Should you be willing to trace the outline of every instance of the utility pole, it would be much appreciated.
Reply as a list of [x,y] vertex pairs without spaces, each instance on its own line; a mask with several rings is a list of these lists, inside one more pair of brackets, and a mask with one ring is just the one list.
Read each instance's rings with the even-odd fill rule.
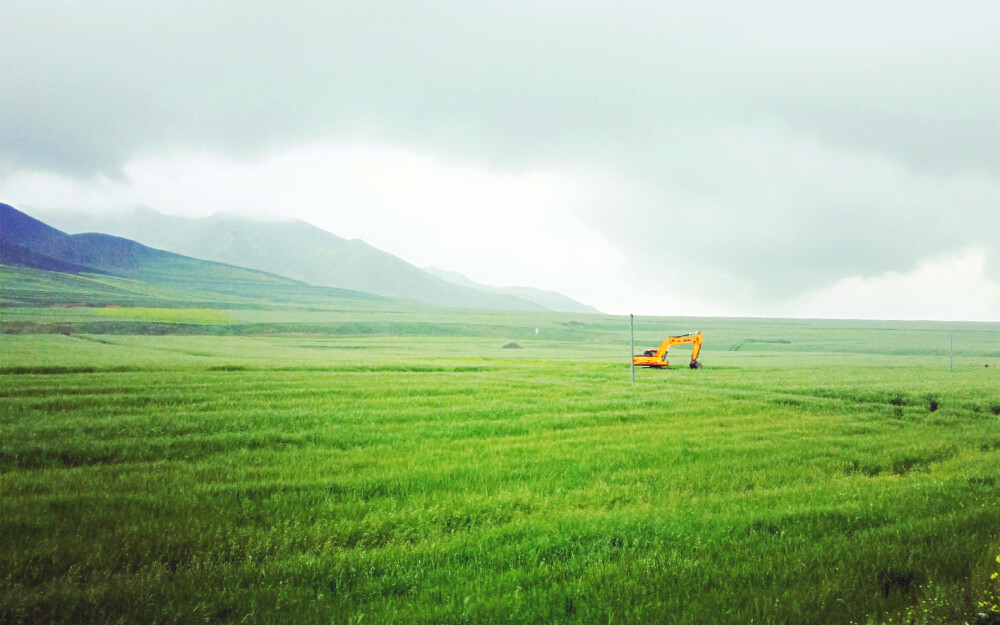
[[629,357],[631,380],[632,384],[635,381],[633,356],[634,352],[634,315],[630,313],[630,346]]

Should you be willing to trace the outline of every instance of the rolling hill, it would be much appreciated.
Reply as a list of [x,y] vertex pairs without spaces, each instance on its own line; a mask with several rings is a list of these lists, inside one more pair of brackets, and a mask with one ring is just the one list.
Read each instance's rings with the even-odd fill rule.
[[458,281],[424,270],[358,239],[348,240],[299,220],[259,221],[222,213],[202,218],[186,218],[170,216],[147,209],[135,209],[127,212],[92,215],[66,211],[34,211],[48,221],[68,231],[100,231],[126,237],[154,247],[190,256],[268,272],[310,284],[361,291],[389,297],[403,297],[439,306],[507,310],[548,310],[568,312],[598,312],[559,293],[516,287],[500,289]]
[[67,270],[71,273],[103,273],[146,280],[150,282],[200,284],[224,281],[235,283],[245,281],[281,284],[294,284],[287,278],[219,263],[200,260],[148,247],[131,240],[106,234],[92,233],[69,235],[19,211],[8,204],[0,204],[0,252],[5,263],[49,270]]
[[303,298],[338,296],[353,298],[378,299],[369,294],[339,289],[323,289],[270,273],[217,262],[206,261],[148,247],[131,240],[106,234],[92,233],[70,235],[29,216],[6,204],[0,204],[0,264],[74,274],[99,274],[138,280],[148,284],[178,287],[185,289],[252,297],[266,296],[276,301],[299,300]]
[[599,310],[591,306],[584,304],[558,292],[528,287],[517,286],[497,287],[481,284],[476,282],[459,272],[445,270],[432,267],[425,267],[424,271],[451,283],[489,293],[505,294],[535,302],[552,311],[578,313],[601,314]]

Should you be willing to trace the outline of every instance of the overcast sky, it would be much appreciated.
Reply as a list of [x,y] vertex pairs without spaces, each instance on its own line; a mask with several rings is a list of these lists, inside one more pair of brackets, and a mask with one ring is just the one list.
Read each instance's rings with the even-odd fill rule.
[[418,265],[461,271],[479,282],[552,288],[613,313],[1000,320],[1000,4],[994,0],[807,3],[786,1],[697,3],[564,1],[371,2],[51,1],[0,0],[0,199],[19,207],[99,211],[141,206],[189,217],[227,210],[300,218],[342,236],[362,239]]

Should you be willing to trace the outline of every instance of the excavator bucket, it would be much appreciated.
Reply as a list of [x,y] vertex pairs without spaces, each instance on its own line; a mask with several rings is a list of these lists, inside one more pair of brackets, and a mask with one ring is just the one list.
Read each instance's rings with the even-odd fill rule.
[[692,343],[692,352],[689,367],[693,369],[702,369],[702,363],[698,360],[703,338],[701,331],[693,333],[669,337],[662,342],[657,350],[647,350],[641,355],[633,356],[633,365],[650,368],[665,368],[669,366],[666,356],[668,351],[671,346],[688,343]]

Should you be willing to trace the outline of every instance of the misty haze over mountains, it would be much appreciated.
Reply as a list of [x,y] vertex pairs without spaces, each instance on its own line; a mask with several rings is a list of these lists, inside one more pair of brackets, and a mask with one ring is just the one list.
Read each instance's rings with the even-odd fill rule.
[[269,221],[250,219],[230,213],[218,213],[209,217],[189,218],[170,216],[148,209],[135,209],[116,213],[88,214],[78,212],[31,209],[31,213],[47,223],[66,232],[100,232],[130,239],[151,247],[191,257],[267,272],[309,284],[359,291],[383,296],[407,298],[439,306],[510,310],[545,310],[580,313],[598,313],[596,309],[558,293],[525,287],[493,287],[477,284],[457,272],[419,268],[358,239],[348,240],[299,220]]
[[0,263],[58,272],[104,274],[156,283],[226,292],[239,291],[248,286],[255,288],[266,288],[270,286],[298,286],[300,282],[269,273],[228,264],[197,259],[149,247],[126,238],[100,233],[67,234],[8,205],[0,203]]

